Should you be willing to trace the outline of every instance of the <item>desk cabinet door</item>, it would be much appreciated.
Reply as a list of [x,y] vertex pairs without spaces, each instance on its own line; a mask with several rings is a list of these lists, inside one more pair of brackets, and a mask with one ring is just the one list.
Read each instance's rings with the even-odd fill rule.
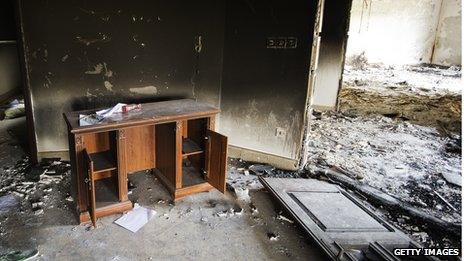
[[88,209],[90,218],[95,228],[96,226],[96,200],[95,181],[93,171],[93,164],[88,153],[87,152],[85,148],[83,152],[84,154],[84,165],[85,169],[84,170],[86,173],[85,177],[85,182],[87,183],[89,199],[89,204]]
[[213,131],[207,129],[207,134],[208,140],[206,154],[207,177],[207,181],[214,187],[223,193],[225,192],[226,186],[226,171],[227,149],[227,137]]

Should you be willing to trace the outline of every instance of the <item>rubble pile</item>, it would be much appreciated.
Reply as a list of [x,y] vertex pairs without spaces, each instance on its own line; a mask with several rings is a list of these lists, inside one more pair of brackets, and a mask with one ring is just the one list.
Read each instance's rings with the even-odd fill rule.
[[394,118],[401,118],[425,126],[443,127],[452,131],[461,132],[461,90],[462,86],[461,75],[461,69],[457,67],[444,68],[424,65],[420,66],[386,67],[372,65],[363,69],[347,66],[343,76],[343,87],[340,92],[340,111],[350,115],[372,115],[379,114]]

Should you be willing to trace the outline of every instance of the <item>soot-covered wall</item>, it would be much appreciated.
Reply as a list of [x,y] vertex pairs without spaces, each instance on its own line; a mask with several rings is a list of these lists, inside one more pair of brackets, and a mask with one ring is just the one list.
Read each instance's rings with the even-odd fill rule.
[[14,12],[14,5],[13,0],[4,0],[0,2],[0,98],[9,96],[8,94],[19,92],[21,85],[21,81],[17,48],[16,41],[16,30]]
[[146,101],[190,97],[219,106],[224,29],[224,2],[212,0],[184,1],[176,0],[166,1],[156,0],[152,1],[136,0],[128,1],[92,0],[20,0],[19,6],[28,80],[32,103],[38,152],[67,150],[67,135],[62,113],[66,111],[112,105],[117,102]]
[[229,144],[291,159],[298,159],[300,151],[307,97],[310,50],[313,32],[317,1],[296,0],[292,1],[262,0],[239,0],[227,2],[226,32],[225,39],[223,80],[221,95],[221,115],[219,125],[221,132],[229,136]]

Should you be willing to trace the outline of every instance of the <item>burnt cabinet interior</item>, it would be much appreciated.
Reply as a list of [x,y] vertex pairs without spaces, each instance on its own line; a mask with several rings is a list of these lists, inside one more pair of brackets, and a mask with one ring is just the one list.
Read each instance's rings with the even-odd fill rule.
[[[209,190],[215,188],[224,193],[225,191],[225,178],[220,182],[216,182],[221,174],[216,169],[210,167],[219,164],[225,164],[226,154],[221,154],[224,158],[224,162],[219,160],[211,161],[214,157],[210,154],[219,152],[223,145],[221,142],[227,143],[227,139],[223,136],[213,131],[208,128],[209,118],[199,118],[180,121],[173,123],[168,123],[155,125],[155,141],[156,167],[154,171],[176,200],[192,193]],[[225,141],[212,138],[214,134],[224,137]]]
[[210,190],[215,188],[224,193],[225,189],[225,168],[227,153],[227,137],[214,132],[214,122],[217,109],[191,100],[182,100],[178,101],[142,104],[142,112],[133,117],[129,116],[125,119],[118,121],[89,126],[80,126],[76,122],[76,116],[80,112],[75,112],[64,115],[69,131],[70,154],[72,169],[72,193],[76,200],[78,213],[80,222],[91,221],[95,224],[97,217],[124,212],[132,208],[132,203],[128,198],[128,191],[127,187],[128,175],[145,170],[151,170],[159,179],[170,193],[174,200],[196,193]]

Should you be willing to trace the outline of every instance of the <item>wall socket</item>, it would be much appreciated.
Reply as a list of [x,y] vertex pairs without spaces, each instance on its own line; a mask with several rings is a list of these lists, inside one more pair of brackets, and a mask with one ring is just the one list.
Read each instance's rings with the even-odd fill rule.
[[285,138],[286,134],[286,130],[280,127],[277,127],[276,130],[275,136],[279,138]]

